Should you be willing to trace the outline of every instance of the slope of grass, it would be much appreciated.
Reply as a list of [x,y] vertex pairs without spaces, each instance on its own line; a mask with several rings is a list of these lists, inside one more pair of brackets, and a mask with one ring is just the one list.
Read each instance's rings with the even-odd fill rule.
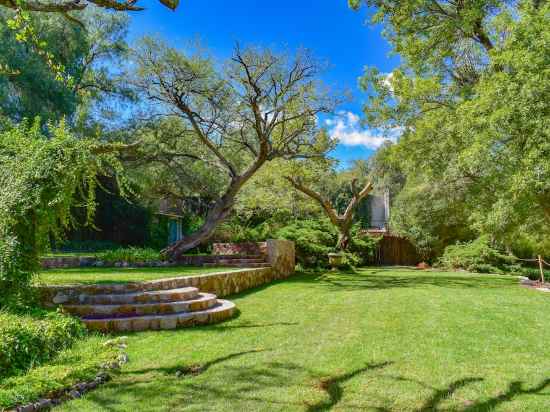
[[105,268],[93,267],[62,269],[52,269],[43,271],[36,277],[36,283],[41,284],[82,284],[105,283],[119,283],[154,280],[158,279],[211,273],[223,271],[228,271],[237,270],[234,268],[212,267],[200,267],[182,266],[180,267],[152,267],[134,268],[130,267],[126,268]]
[[116,379],[100,389],[61,407],[60,411],[437,411],[550,411],[550,330],[549,326],[550,295],[518,286],[514,277],[389,269],[364,269],[355,274],[304,274],[232,297],[241,312],[239,317],[223,324],[173,331],[136,333],[129,337],[130,362]]

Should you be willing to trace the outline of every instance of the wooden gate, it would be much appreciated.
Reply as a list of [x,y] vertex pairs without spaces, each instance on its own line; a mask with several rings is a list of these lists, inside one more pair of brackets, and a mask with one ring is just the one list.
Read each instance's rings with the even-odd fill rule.
[[421,259],[415,247],[408,239],[388,233],[374,233],[366,232],[365,236],[381,237],[378,243],[377,249],[374,255],[369,260],[369,264],[374,265],[392,265],[413,266],[419,263]]

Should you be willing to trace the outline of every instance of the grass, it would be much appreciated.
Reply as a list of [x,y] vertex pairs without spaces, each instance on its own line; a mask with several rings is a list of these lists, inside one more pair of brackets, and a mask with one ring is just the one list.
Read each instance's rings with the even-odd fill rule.
[[42,271],[36,278],[36,283],[51,284],[81,284],[104,283],[121,283],[153,280],[157,279],[193,275],[235,270],[235,268],[211,267],[200,267],[182,266],[180,267],[163,267],[125,268],[103,268],[93,267],[62,269],[51,269]]
[[241,312],[240,316],[223,324],[172,331],[135,333],[129,336],[129,362],[118,377],[100,389],[61,406],[58,411],[336,411],[550,411],[550,329],[548,323],[550,295],[520,287],[514,277],[395,269],[364,269],[356,273],[304,274],[232,297]]

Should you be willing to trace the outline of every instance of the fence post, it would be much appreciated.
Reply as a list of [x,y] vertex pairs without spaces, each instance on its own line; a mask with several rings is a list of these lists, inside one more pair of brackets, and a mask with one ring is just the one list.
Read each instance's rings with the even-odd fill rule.
[[540,255],[538,255],[538,260],[541,277],[541,280],[544,285],[545,282],[544,276],[543,263],[542,256]]

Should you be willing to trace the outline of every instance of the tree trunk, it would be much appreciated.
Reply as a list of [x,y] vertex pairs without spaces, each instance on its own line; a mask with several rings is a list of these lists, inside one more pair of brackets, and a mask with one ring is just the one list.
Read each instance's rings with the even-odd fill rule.
[[338,241],[336,247],[337,250],[342,251],[346,251],[349,245],[351,237],[351,229],[353,222],[352,220],[354,216],[350,213],[344,218],[339,219],[337,227],[339,231]]
[[226,218],[232,210],[234,204],[238,193],[242,187],[260,168],[266,162],[265,153],[262,153],[260,157],[250,167],[245,173],[232,179],[225,193],[208,212],[206,218],[205,223],[194,233],[176,242],[164,249],[161,253],[173,260],[177,260],[178,257],[185,252],[196,247],[211,238],[219,224]]
[[209,239],[213,234],[218,225],[229,215],[234,203],[235,197],[225,195],[218,200],[214,206],[208,213],[204,224],[194,233],[174,243],[161,252],[172,260],[176,260],[183,253],[198,246]]
[[349,245],[349,243],[350,237],[349,232],[340,232],[338,237],[338,241],[336,247],[337,251],[346,251]]

